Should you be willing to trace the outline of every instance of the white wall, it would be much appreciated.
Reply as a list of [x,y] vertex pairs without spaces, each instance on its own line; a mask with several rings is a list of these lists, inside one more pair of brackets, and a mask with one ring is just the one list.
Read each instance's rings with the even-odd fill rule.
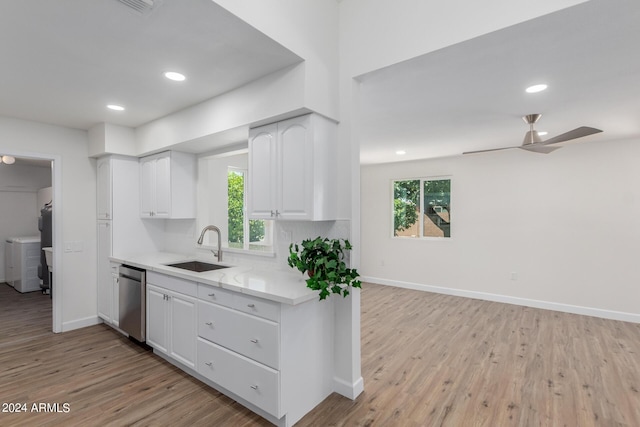
[[132,128],[116,125],[109,123],[100,123],[95,125],[88,130],[89,146],[89,154],[92,158],[114,153],[133,156],[137,155],[137,147],[135,139],[135,130]]
[[[411,162],[362,167],[362,250],[361,273],[370,281],[600,316],[640,322],[640,271],[637,260],[640,249],[640,188],[635,184],[640,181],[640,140],[627,140],[602,143],[584,142],[572,143],[547,156],[516,150]],[[391,179],[452,175],[451,240],[417,240],[392,238]],[[512,272],[517,274],[517,280],[512,280]]]
[[62,198],[55,201],[54,213],[62,216],[62,235],[60,241],[53,242],[58,246],[68,242],[81,242],[83,250],[78,252],[62,253],[60,276],[63,283],[61,298],[63,309],[61,315],[63,330],[71,329],[96,322],[96,205],[95,201],[96,183],[95,161],[88,157],[88,141],[87,132],[16,119],[0,117],[0,150],[4,153],[35,153],[44,155],[59,156],[61,161],[53,167],[61,168],[61,176]]
[[146,154],[164,150],[173,145],[244,126],[292,111],[302,110],[305,105],[304,94],[304,74],[305,64],[300,64],[271,74],[237,89],[136,128],[135,133],[137,154]]
[[338,119],[338,66],[339,62],[338,37],[339,10],[337,2],[329,0],[309,0],[298,2],[281,0],[265,2],[248,0],[213,0],[218,4],[303,58],[305,62],[305,71],[304,90],[305,106],[321,114],[334,119]]

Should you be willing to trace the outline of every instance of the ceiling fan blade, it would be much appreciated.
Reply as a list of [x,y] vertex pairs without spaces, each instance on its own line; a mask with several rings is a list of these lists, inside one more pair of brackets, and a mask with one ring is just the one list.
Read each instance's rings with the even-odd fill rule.
[[477,150],[465,152],[461,153],[464,155],[469,154],[473,154],[487,152],[504,150],[509,149],[518,148],[520,147],[501,147],[503,148],[498,148],[481,150]]
[[531,144],[524,146],[517,147],[524,150],[543,154],[548,154],[562,147],[549,147],[544,145],[540,143],[536,144]]
[[544,145],[554,144],[575,139],[602,132],[602,130],[594,128],[588,127],[580,127],[575,129],[544,141],[541,143]]

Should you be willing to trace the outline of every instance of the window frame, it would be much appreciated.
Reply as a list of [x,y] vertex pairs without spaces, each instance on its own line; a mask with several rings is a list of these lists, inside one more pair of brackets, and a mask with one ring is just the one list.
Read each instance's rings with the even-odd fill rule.
[[[273,221],[267,220],[256,220],[264,222],[265,234],[265,239],[266,243],[256,242],[250,242],[250,221],[253,221],[248,217],[247,208],[247,196],[248,174],[248,169],[234,166],[227,166],[227,207],[229,202],[228,185],[228,175],[233,172],[242,176],[243,182],[243,205],[242,209],[243,221],[243,238],[242,247],[234,247],[230,246],[229,235],[229,227],[227,222],[227,237],[226,241],[227,249],[233,251],[239,251],[248,252],[254,254],[270,254],[274,252],[273,235]],[[264,248],[264,250],[255,249],[256,246]]]
[[[424,217],[425,213],[424,198],[424,182],[431,181],[450,180],[449,197],[450,206],[453,200],[452,194],[453,194],[454,181],[452,175],[436,175],[434,176],[415,177],[405,178],[397,178],[391,179],[390,186],[390,210],[391,238],[402,240],[421,241],[419,240],[427,241],[431,240],[436,241],[450,241],[453,239],[452,216],[449,210],[449,223],[450,225],[449,236],[424,236]],[[395,183],[402,181],[419,181],[419,200],[420,204],[419,208],[420,214],[418,218],[419,235],[414,237],[408,236],[400,236],[396,235],[395,224]]]

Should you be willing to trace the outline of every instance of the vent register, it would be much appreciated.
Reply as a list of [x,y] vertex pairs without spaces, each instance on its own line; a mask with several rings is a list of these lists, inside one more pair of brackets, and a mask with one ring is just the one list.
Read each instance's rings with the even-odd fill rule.
[[162,0],[116,0],[119,2],[133,10],[139,14],[145,16],[149,14],[162,3]]

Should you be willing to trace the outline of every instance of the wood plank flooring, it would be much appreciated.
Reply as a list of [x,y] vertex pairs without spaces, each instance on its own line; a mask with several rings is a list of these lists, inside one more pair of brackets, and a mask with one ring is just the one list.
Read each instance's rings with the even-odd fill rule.
[[[640,426],[640,325],[576,315],[368,284],[362,286],[362,371],[366,390],[354,402],[334,393],[299,422],[298,426]],[[0,283],[0,403],[19,402],[32,403],[69,403],[69,413],[0,413],[0,426],[123,426],[265,426],[269,423],[103,325],[59,334],[51,333],[50,298],[37,293],[23,295]]]

